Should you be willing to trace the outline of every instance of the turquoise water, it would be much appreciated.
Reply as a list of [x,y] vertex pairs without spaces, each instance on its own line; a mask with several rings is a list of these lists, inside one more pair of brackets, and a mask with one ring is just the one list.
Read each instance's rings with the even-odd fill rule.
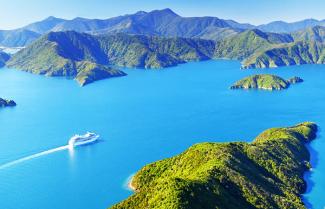
[[[64,79],[38,76],[14,70],[0,69],[0,97],[14,99],[19,105],[14,108],[0,109],[0,209],[29,209],[40,208],[44,209],[63,208],[86,209],[103,209],[126,198],[132,193],[125,188],[126,180],[145,164],[177,154],[196,143],[209,141],[220,142],[237,140],[250,141],[263,130],[277,126],[287,126],[306,121],[316,121],[321,127],[325,127],[325,66],[314,65],[258,71],[275,73],[284,77],[301,76],[306,82],[293,86],[287,90],[279,92],[229,90],[229,86],[235,81],[243,77],[257,72],[252,70],[246,71],[239,70],[240,63],[233,61],[210,61],[206,62],[191,63],[160,71],[126,70],[129,75],[125,77],[100,81],[82,88],[73,81]],[[325,201],[322,195],[325,191],[325,154],[324,150],[325,144],[320,131],[318,139],[311,144],[313,171],[305,176],[309,183],[308,192],[303,196],[309,208],[324,209]],[[102,136],[102,140],[98,143],[88,146],[79,147],[72,152],[66,149],[52,150],[65,145],[73,134],[94,131]],[[14,160],[29,157],[18,162]]]

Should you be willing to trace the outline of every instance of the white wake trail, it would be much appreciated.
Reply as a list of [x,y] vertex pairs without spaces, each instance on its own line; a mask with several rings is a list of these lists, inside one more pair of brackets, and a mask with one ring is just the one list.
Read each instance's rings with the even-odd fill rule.
[[0,169],[4,169],[21,163],[29,160],[37,158],[43,156],[60,151],[69,149],[69,145],[65,145],[67,146],[63,146],[52,149],[38,153],[25,157],[21,158],[20,159],[9,162],[2,165],[0,165]]

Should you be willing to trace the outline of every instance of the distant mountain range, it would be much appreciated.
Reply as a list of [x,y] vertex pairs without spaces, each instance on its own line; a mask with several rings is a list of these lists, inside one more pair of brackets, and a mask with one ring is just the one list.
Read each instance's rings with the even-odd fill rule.
[[233,36],[248,29],[258,29],[265,32],[284,33],[289,33],[318,25],[325,25],[325,21],[320,21],[312,19],[292,23],[288,23],[279,21],[270,23],[265,25],[256,26],[249,24],[244,24],[231,20],[226,20],[215,17],[182,17],[175,13],[169,9],[157,10],[149,12],[140,11],[134,14],[121,16],[102,20],[98,19],[88,19],[79,17],[71,20],[67,20],[54,17],[50,17],[46,19],[15,30],[0,30],[0,46],[14,47],[27,45],[41,36],[49,32],[67,31],[74,30],[72,31],[83,32],[93,34],[110,34],[123,33],[143,35],[170,37],[199,38],[213,40],[219,40]]
[[39,22],[33,23],[17,30],[0,31],[0,45],[13,47],[16,46],[23,46],[27,45],[42,35],[49,32],[68,31],[86,32],[92,34],[104,34],[123,33],[143,35],[151,35],[169,37],[203,38],[216,40],[239,33],[240,32],[245,29],[251,28],[254,26],[247,24],[241,24],[231,20],[224,20],[214,17],[194,17],[186,18],[178,15],[168,8],[163,10],[156,10],[149,12],[145,12],[141,11],[134,14],[121,16],[102,20],[96,19],[76,18],[71,20],[67,20],[51,17]]
[[234,59],[242,62],[242,68],[264,68],[305,64],[325,64],[325,27],[321,26],[306,27],[310,25],[322,22],[311,20],[289,24],[280,24],[276,28],[276,22],[257,27],[266,30],[290,30],[302,29],[291,33],[265,32],[251,25],[238,23],[230,20],[224,20],[213,17],[183,18],[168,9],[149,12],[138,12],[132,15],[121,16],[104,20],[94,20],[79,18],[67,20],[50,17],[43,21],[37,22],[20,29],[9,31],[0,31],[0,41],[10,46],[22,45],[27,47],[11,56],[3,52],[0,53],[0,66],[6,65],[11,68],[19,69],[37,74],[44,74],[50,76],[64,76],[76,79],[82,86],[94,81],[106,78],[127,75],[113,67],[162,68],[173,66],[190,61],[196,61],[212,59]]
[[[114,70],[113,74],[107,74],[105,77],[97,76],[98,70],[113,72],[111,68],[107,68],[104,66],[115,66],[145,68],[163,68],[173,66],[190,61],[196,61],[212,59],[234,59],[242,61],[242,68],[262,68],[306,64],[321,64],[325,63],[325,27],[319,26],[289,34],[282,34],[263,32],[257,29],[246,30],[233,36],[216,41],[192,38],[184,38],[180,37],[170,38],[142,35],[132,35],[123,33],[100,35],[94,35],[72,31],[58,32],[50,32],[12,56],[5,64],[9,67],[19,69],[38,74],[45,74],[49,76],[65,76],[75,78],[82,86],[96,80],[119,75],[126,75],[122,71]],[[85,76],[85,72],[92,76],[92,80],[80,81],[80,75]]]
[[297,22],[289,23],[282,21],[278,21],[272,22],[268,24],[257,26],[257,28],[261,30],[266,32],[283,33],[290,33],[316,26],[325,26],[325,20],[321,20],[321,21],[313,19],[308,19],[300,21]]

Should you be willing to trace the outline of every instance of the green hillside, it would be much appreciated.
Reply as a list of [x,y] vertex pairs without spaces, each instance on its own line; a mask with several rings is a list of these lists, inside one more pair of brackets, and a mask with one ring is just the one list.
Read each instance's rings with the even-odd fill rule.
[[206,40],[181,38],[164,38],[135,35],[118,34],[114,35],[94,36],[88,34],[69,31],[70,32],[52,32],[42,37],[26,48],[13,55],[11,59],[6,63],[9,68],[14,68],[37,74],[43,74],[47,76],[63,76],[75,78],[83,85],[85,85],[92,81],[106,78],[127,75],[123,72],[106,66],[122,66],[144,68],[161,68],[173,66],[184,62],[212,59],[215,48],[215,42]]
[[127,74],[119,70],[104,66],[108,64],[108,60],[106,56],[101,50],[99,42],[92,36],[86,34],[82,34],[74,32],[60,32],[58,33],[50,33],[44,36],[26,48],[13,55],[11,59],[5,64],[10,68],[14,68],[33,73],[49,76],[64,76],[70,78],[75,78],[81,85],[85,85],[97,80],[112,77],[123,76]]
[[310,166],[309,162],[310,156],[305,144],[315,138],[317,129],[316,125],[312,123],[304,123],[293,127],[269,129],[261,134],[251,143],[238,142],[228,143],[202,143],[193,146],[181,154],[174,157],[156,162],[143,167],[134,177],[131,183],[136,190],[135,194],[111,208],[116,209],[170,208],[197,209],[203,208],[228,209],[252,209],[256,208],[267,209],[306,209],[299,195],[305,191],[306,185],[303,179],[303,174]]
[[[103,66],[118,66],[122,67],[156,69],[174,66],[185,62],[224,58],[229,59],[234,59],[242,61],[242,68],[266,68],[290,65],[313,64],[324,64],[324,53],[325,27],[316,26],[303,31],[299,31],[290,35],[286,34],[266,33],[256,29],[252,30],[248,30],[224,39],[220,41],[215,41],[191,38],[165,38],[154,36],[120,34],[98,35],[98,36],[69,31],[63,32],[52,32],[42,37],[25,48],[13,56],[7,63],[8,67],[19,69],[37,74],[44,74],[48,76],[64,76],[76,78],[84,65],[91,63],[97,65],[91,75],[98,74],[92,78],[103,79],[100,75],[103,70],[108,71],[112,69]],[[116,69],[114,71],[105,75],[113,75],[117,76],[126,74]],[[88,72],[82,76],[90,75]]]
[[292,37],[290,35],[282,34],[269,33],[265,33],[256,29],[252,30],[249,30],[234,36],[223,40],[218,42],[217,45],[215,55],[216,58],[228,58],[232,59],[243,60],[249,57],[254,54],[259,53],[266,50],[271,48],[279,44],[289,43],[293,41]]
[[325,27],[315,26],[315,27],[300,31],[292,34],[295,40],[295,42],[274,47],[258,53],[254,54],[243,62],[243,68],[272,68],[277,67],[294,65],[311,64],[325,64],[324,58],[325,56],[325,41]]
[[0,51],[0,68],[4,66],[6,62],[10,59],[10,55],[7,54],[7,53]]
[[179,38],[167,38],[144,36],[134,35],[119,34],[115,35],[98,36],[98,39],[104,52],[107,56],[110,64],[121,66],[144,68],[161,68],[173,66],[190,61],[196,61],[210,59],[213,57],[215,47],[215,43],[211,41],[197,39]]

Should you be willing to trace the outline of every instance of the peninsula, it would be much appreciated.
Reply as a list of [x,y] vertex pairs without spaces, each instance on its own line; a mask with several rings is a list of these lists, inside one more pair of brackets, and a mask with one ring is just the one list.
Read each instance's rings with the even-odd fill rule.
[[310,155],[305,145],[316,137],[317,124],[306,122],[292,127],[282,128],[272,128],[262,133],[251,143],[240,142],[222,143],[202,143],[194,145],[181,154],[171,158],[155,162],[144,167],[134,176],[131,183],[136,191],[132,196],[112,207],[112,209],[163,208],[186,208],[190,209],[205,208],[233,208],[252,209],[256,208],[267,209],[289,208],[306,209],[301,199],[301,194],[307,189],[303,177],[304,172],[310,169]]

